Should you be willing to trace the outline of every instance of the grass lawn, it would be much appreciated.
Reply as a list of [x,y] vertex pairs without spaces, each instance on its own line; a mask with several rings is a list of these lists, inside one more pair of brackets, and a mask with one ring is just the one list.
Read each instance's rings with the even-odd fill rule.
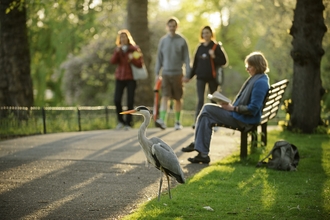
[[[295,134],[287,132],[271,131],[268,137],[268,145],[265,149],[260,147],[245,160],[240,160],[239,152],[223,160],[213,163],[194,176],[187,179],[186,184],[180,185],[171,190],[173,197],[171,201],[164,190],[159,203],[157,198],[140,205],[139,209],[124,219],[222,219],[330,219],[330,135],[317,135]],[[256,163],[267,154],[275,142],[280,139],[284,139],[297,146],[300,154],[300,160],[297,172],[291,172],[271,170],[265,167],[255,168]]]

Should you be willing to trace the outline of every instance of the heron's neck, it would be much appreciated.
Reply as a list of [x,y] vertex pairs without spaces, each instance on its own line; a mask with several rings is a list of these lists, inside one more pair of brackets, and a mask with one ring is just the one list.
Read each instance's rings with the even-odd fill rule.
[[140,127],[139,132],[139,137],[141,140],[146,139],[146,130],[150,122],[150,117],[145,116],[145,114],[144,116],[143,114],[144,120]]

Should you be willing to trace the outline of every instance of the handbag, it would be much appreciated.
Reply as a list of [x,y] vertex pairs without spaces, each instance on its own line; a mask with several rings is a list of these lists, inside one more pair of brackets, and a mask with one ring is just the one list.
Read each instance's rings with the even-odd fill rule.
[[218,85],[222,85],[224,80],[224,75],[223,68],[221,67],[217,67],[215,71],[216,71],[216,80]]
[[[212,72],[213,76],[215,79],[218,85],[222,85],[224,80],[224,76],[223,69],[221,66],[215,67],[214,62],[212,59],[210,59],[211,61]],[[219,44],[214,44],[212,48],[212,50],[214,50],[215,52],[216,46]]]
[[143,63],[141,68],[134,66],[135,65],[131,63],[130,65],[132,70],[133,78],[135,80],[142,80],[147,78],[148,76],[147,70],[144,64]]

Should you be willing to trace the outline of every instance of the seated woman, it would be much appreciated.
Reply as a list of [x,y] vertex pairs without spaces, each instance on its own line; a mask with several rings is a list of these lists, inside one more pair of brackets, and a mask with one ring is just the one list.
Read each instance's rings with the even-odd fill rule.
[[198,155],[193,158],[187,158],[192,163],[210,163],[209,155],[211,138],[213,132],[212,127],[215,126],[227,126],[235,129],[246,130],[250,129],[254,124],[258,124],[260,122],[262,113],[263,103],[269,89],[269,76],[265,73],[269,71],[267,60],[261,52],[253,52],[246,57],[245,61],[246,69],[250,76],[244,83],[232,104],[228,103],[227,104],[223,103],[220,105],[210,103],[204,105],[197,119],[195,134],[195,141],[191,143],[188,147],[182,148],[182,152],[191,152],[195,150],[198,151]]

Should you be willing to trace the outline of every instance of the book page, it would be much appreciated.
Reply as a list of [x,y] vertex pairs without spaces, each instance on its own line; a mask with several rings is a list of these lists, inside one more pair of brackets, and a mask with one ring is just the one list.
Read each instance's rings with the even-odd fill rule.
[[231,100],[223,95],[217,91],[216,91],[212,94],[208,94],[208,98],[218,103],[222,104],[226,104],[231,103]]

